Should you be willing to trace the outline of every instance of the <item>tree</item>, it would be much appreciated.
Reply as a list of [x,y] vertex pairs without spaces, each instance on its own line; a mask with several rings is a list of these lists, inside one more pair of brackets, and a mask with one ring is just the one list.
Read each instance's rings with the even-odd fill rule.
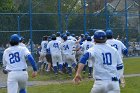
[[13,0],[0,0],[0,12],[15,12],[15,8],[13,2]]

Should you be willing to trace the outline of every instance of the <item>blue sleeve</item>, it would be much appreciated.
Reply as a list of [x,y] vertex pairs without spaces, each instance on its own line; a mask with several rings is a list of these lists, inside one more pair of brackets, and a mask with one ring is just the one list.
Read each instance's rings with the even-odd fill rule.
[[128,51],[127,47],[126,49],[124,49],[123,48],[122,53],[127,56],[128,52]]
[[90,55],[88,51],[87,53],[86,53],[81,57],[80,62],[80,63],[85,64],[86,64],[87,60],[89,59],[89,55]]
[[37,68],[36,63],[33,57],[31,56],[33,55],[28,55],[27,58],[28,60],[31,64],[34,71],[37,71]]

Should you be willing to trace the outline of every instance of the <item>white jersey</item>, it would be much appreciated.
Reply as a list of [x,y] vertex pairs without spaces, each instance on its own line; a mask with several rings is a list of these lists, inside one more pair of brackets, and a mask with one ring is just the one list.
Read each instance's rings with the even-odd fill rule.
[[82,45],[81,46],[84,52],[85,53],[86,53],[88,49],[94,46],[94,44],[90,41],[84,41]]
[[119,74],[116,67],[118,66],[116,65],[122,65],[122,61],[119,55],[117,50],[109,45],[110,44],[103,43],[105,44],[95,44],[94,49],[93,47],[88,50],[88,51],[90,54],[89,58],[93,59],[94,58],[93,64],[94,66],[93,75],[94,79],[110,80],[111,80],[112,77],[119,77]]
[[77,41],[75,37],[71,36],[66,37],[69,39],[67,40],[70,40]]
[[48,41],[42,41],[41,44],[41,52],[46,53],[47,51],[47,47]]
[[15,71],[25,69],[27,68],[26,60],[25,57],[30,54],[29,50],[25,47],[19,46],[20,45],[16,46],[12,46],[8,48],[4,51],[3,57],[3,61],[4,67],[5,65],[7,70]]
[[49,42],[47,46],[47,49],[49,49],[51,54],[52,54],[52,55],[57,53],[60,54],[61,53],[60,46],[60,42],[56,40],[53,40]]
[[63,41],[64,40],[60,37],[56,37],[56,41],[57,40],[62,43]]
[[61,44],[62,53],[65,54],[72,54],[74,49],[75,49],[76,45],[75,46],[75,41],[71,40],[67,40]]
[[107,43],[113,47],[117,49],[121,57],[123,57],[122,51],[127,48],[125,46],[121,41],[114,39],[109,39],[105,42]]

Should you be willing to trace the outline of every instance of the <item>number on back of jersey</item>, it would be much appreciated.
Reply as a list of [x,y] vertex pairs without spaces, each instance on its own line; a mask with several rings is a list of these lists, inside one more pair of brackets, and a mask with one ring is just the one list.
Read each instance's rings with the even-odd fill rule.
[[69,49],[69,46],[67,45],[62,46],[64,47],[64,51],[65,50]]
[[16,53],[11,53],[9,54],[9,58],[10,64],[12,64],[16,62],[20,62],[19,52],[14,52]]
[[112,58],[111,53],[107,52],[109,53],[102,53],[103,60],[103,64],[106,65],[112,65]]
[[118,47],[117,44],[113,44],[115,45],[110,45],[113,47],[117,49],[118,51]]
[[55,48],[59,48],[59,47],[58,43],[54,43],[53,46]]

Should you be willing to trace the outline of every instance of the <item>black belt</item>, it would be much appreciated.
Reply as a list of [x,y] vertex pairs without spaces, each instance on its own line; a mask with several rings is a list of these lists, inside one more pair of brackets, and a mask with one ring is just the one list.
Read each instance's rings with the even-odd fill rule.
[[[119,81],[117,77],[112,77],[111,80],[114,81]],[[101,81],[105,79],[103,79],[96,79],[94,80]]]
[[26,71],[26,69],[22,69],[22,71]]
[[19,70],[8,70],[8,72],[17,71],[26,71],[26,69],[23,69]]
[[119,81],[117,77],[112,77],[112,81]]

